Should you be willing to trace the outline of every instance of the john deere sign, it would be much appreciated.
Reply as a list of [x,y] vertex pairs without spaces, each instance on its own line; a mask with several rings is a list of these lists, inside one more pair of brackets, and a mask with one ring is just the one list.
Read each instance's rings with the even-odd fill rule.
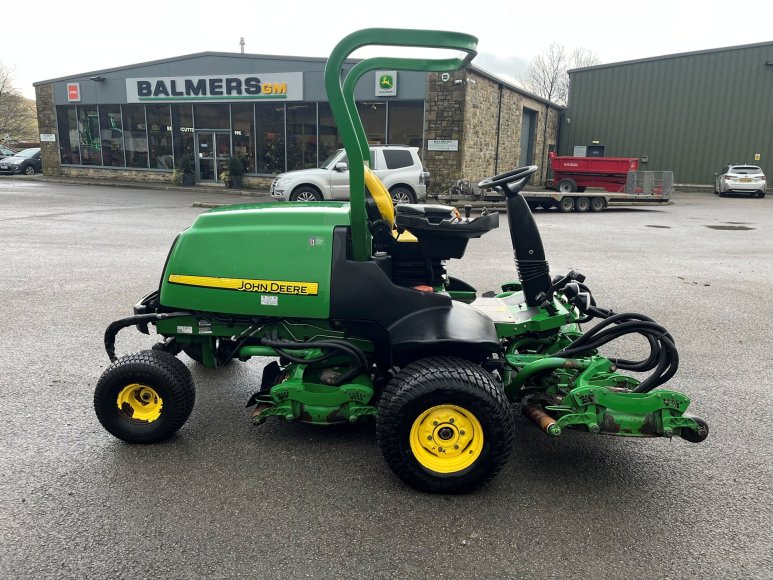
[[197,101],[209,102],[243,100],[288,101],[303,101],[303,73],[288,73],[178,77],[146,78],[126,78],[127,103]]
[[376,71],[376,77],[375,96],[397,96],[397,71]]

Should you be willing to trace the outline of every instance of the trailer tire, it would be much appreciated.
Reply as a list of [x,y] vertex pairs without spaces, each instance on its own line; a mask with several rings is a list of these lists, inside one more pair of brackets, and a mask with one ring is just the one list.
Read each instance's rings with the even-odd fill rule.
[[568,178],[566,178],[559,181],[557,188],[559,192],[564,193],[571,193],[577,191],[577,186],[575,181]]
[[569,213],[573,211],[575,206],[574,199],[571,197],[563,197],[556,203],[559,212],[565,213]]
[[584,213],[589,211],[590,207],[590,200],[586,197],[580,197],[575,200],[575,211],[580,213]]
[[606,207],[606,200],[602,197],[595,197],[590,200],[590,208],[592,212],[599,212],[603,211]]

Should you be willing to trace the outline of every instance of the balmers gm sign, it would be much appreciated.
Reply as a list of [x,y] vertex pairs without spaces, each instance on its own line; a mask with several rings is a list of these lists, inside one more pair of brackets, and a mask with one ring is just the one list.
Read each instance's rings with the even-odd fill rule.
[[303,72],[285,73],[183,77],[141,78],[126,78],[127,103],[155,102],[174,102],[187,101],[218,102],[240,100],[297,101],[303,100]]

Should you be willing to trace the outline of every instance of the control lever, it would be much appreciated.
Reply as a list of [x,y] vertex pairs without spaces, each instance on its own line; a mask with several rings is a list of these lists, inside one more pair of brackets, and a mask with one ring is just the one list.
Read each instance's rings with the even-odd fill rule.
[[470,221],[472,206],[468,204],[464,206],[464,209],[465,221],[469,222]]

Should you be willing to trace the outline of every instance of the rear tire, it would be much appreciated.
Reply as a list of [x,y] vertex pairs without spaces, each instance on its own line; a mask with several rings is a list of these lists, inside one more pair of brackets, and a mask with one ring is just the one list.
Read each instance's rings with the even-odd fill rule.
[[474,490],[492,479],[502,468],[508,459],[512,446],[514,422],[509,403],[503,391],[490,375],[479,366],[467,360],[449,357],[430,357],[412,363],[403,368],[390,382],[380,400],[376,422],[377,439],[387,464],[398,477],[417,490],[438,493],[464,493]]
[[591,204],[589,199],[586,197],[580,197],[575,200],[575,211],[582,213],[589,212]]
[[156,350],[147,350],[122,357],[107,368],[99,379],[94,395],[94,407],[98,419],[104,428],[115,437],[131,443],[155,443],[169,438],[187,421],[195,403],[195,388],[190,372],[184,364],[169,353]]
[[416,203],[416,197],[413,191],[405,187],[398,186],[393,188],[390,192],[393,204],[396,206],[400,204],[412,204]]
[[592,212],[599,212],[603,211],[606,207],[606,200],[601,197],[595,197],[591,199],[591,206],[590,208]]
[[573,211],[575,206],[575,203],[573,197],[562,197],[557,204],[558,210],[563,213],[569,213]]
[[557,188],[559,192],[564,193],[571,193],[577,191],[577,186],[575,181],[571,179],[567,178],[561,180],[558,184]]

